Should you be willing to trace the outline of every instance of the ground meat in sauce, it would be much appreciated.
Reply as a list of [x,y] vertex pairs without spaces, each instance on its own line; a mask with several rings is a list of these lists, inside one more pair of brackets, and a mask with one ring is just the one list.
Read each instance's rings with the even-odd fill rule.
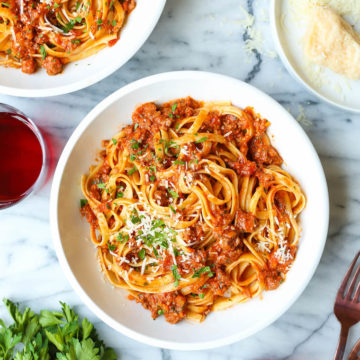
[[170,323],[174,324],[178,322],[185,317],[185,313],[186,297],[182,295],[175,291],[161,294],[139,293],[137,299],[136,297],[136,302],[141,303],[144,308],[150,310],[153,319],[157,318],[160,314],[164,314],[166,320]]
[[45,68],[48,75],[56,75],[62,72],[63,68],[63,65],[60,59],[51,56],[47,56],[43,61],[42,59],[42,66]]
[[213,293],[215,295],[219,296],[223,296],[226,291],[227,291],[231,284],[229,277],[226,273],[221,267],[217,265],[214,270],[212,268],[212,271],[214,274],[207,283],[209,287],[209,288]]
[[232,230],[226,230],[217,235],[217,239],[214,244],[209,247],[208,252],[209,256],[209,260],[211,263],[215,263],[223,265],[227,265],[239,258],[243,251],[243,243],[239,236],[238,231]]
[[242,211],[241,209],[240,209],[236,211],[235,218],[235,227],[241,231],[250,233],[254,231],[256,227],[257,219],[256,221],[256,216],[250,213]]
[[262,166],[265,165],[276,165],[280,166],[282,163],[282,159],[278,153],[272,145],[268,144],[264,137],[257,137],[253,138],[250,142],[249,152],[253,160],[258,164]]
[[29,57],[31,58],[24,59],[22,62],[21,69],[22,67],[22,72],[29,74],[31,74],[35,72],[37,67],[36,61],[33,58]]

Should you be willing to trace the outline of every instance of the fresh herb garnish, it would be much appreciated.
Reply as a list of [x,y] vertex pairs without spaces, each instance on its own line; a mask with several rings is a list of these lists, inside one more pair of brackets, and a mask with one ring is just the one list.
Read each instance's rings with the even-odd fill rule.
[[176,160],[175,159],[174,164],[178,165],[176,164],[185,165],[186,163],[186,162],[181,160]]
[[53,7],[54,5],[54,9],[56,9],[61,6],[57,3],[54,3]]
[[106,193],[109,193],[109,191],[106,187],[106,183],[105,185],[101,180],[101,182],[97,184],[97,187],[101,189],[105,190]]
[[116,26],[117,23],[116,20],[113,20],[112,22],[112,26]]
[[201,268],[195,272],[194,273],[192,277],[192,278],[196,278],[200,277],[201,273],[202,274],[208,273],[206,274],[210,277],[213,277],[214,275],[211,271],[211,270],[210,266],[206,266]]
[[201,143],[206,141],[207,140],[209,139],[207,137],[203,137],[195,141],[197,143]]
[[161,308],[159,311],[158,309],[158,315],[160,315],[164,314],[164,312]]
[[80,199],[80,207],[82,208],[88,204],[88,200],[86,199]]
[[146,253],[145,249],[141,249],[138,253],[138,256],[142,261],[145,257]]
[[99,25],[102,25],[102,19],[99,19],[95,22]]
[[176,103],[172,105],[171,109],[172,113],[174,113],[176,109],[178,104]]
[[131,146],[132,149],[137,150],[139,149],[140,143],[134,139],[132,139],[131,142],[132,143]]
[[156,177],[153,175],[152,174],[149,178],[150,181],[153,182],[155,181]]
[[47,55],[47,53],[45,47],[42,45],[40,45],[40,52],[42,56],[43,61],[46,57]]
[[113,138],[112,137],[112,141],[113,145],[117,145],[117,139]]
[[3,2],[1,2],[2,5],[8,8],[10,7],[9,3]]
[[122,243],[126,243],[128,240],[129,239],[129,235],[128,234],[118,233],[117,237],[117,241],[118,241]]
[[199,293],[201,294],[198,294],[201,299],[203,299],[205,295],[204,293]]
[[81,4],[80,1],[77,1],[75,7],[75,8],[77,12]]
[[175,278],[174,286],[177,287],[179,286],[179,281],[181,278],[181,277],[177,269],[177,264],[176,266],[175,264],[171,266],[171,270],[173,274],[174,280]]
[[176,210],[174,209],[172,205],[169,205],[170,210],[175,214],[176,214]]
[[2,299],[9,312],[14,322],[8,328],[2,320],[0,320],[0,359],[4,360],[19,359],[17,360],[34,359],[42,360],[51,359],[67,360],[72,359],[111,360],[116,360],[117,356],[113,349],[107,348],[99,337],[93,325],[84,317],[81,322],[78,315],[66,304],[60,302],[61,306],[61,312],[55,311],[42,310],[39,314],[34,313],[30,308],[26,308],[22,313],[18,305],[7,299]]
[[136,155],[132,154],[130,155],[130,159],[132,162],[137,159]]
[[130,176],[136,172],[137,170],[137,169],[135,166],[129,170],[128,171],[128,175]]
[[178,198],[179,197],[178,193],[177,193],[171,189],[168,189],[169,194],[174,198]]
[[106,244],[108,245],[108,249],[111,251],[115,251],[116,249],[116,245],[114,245],[109,242]]
[[123,198],[124,194],[123,192],[119,191],[118,190],[116,197],[117,198]]

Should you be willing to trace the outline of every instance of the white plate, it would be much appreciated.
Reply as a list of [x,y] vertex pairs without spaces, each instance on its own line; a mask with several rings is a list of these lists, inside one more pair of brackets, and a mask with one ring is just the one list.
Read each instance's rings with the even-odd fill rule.
[[[303,53],[302,41],[306,28],[305,23],[298,23],[299,18],[292,15],[291,3],[287,0],[272,0],[270,7],[270,19],[273,37],[279,55],[283,63],[292,76],[302,84],[308,90],[323,100],[342,109],[355,112],[360,112],[360,80],[350,80],[323,67],[313,65],[307,66],[305,57]],[[319,72],[319,78],[313,78],[309,76],[312,72],[316,73]]]
[[7,68],[0,66],[0,94],[29,97],[45,97],[69,93],[89,86],[103,79],[114,72],[129,60],[143,44],[149,36],[157,23],[167,0],[136,0],[137,4],[135,8],[128,17],[126,24],[121,31],[119,40],[115,46],[106,48],[95,54],[85,59],[68,64],[64,68],[63,73],[55,76],[49,76],[44,69],[40,69],[34,74],[29,75],[22,72],[21,69]]
[[[50,211],[51,230],[57,254],[61,265],[69,281],[86,305],[100,318],[109,325],[122,333],[139,341],[155,346],[172,349],[190,350],[212,348],[229,344],[249,336],[264,328],[281,316],[300,295],[310,280],[317,266],[322,253],[326,238],[329,212],[327,187],[320,161],[310,141],[296,120],[280,105],[270,97],[253,87],[238,80],[221,75],[203,72],[184,71],[165,73],[145,78],[125,86],[111,95],[94,108],[78,126],[69,140],[60,158],[55,174],[51,192]],[[149,311],[143,309],[141,305],[127,299],[126,291],[112,288],[104,279],[98,269],[94,245],[86,240],[89,236],[89,226],[79,213],[79,200],[82,196],[80,186],[80,178],[83,173],[87,173],[89,165],[93,163],[102,139],[109,139],[118,131],[119,127],[130,122],[132,112],[137,105],[154,100],[162,102],[189,95],[200,100],[229,100],[238,107],[254,106],[255,110],[271,121],[269,134],[274,136],[274,144],[284,159],[288,169],[300,183],[308,199],[308,203],[301,217],[303,231],[297,257],[286,281],[275,291],[264,293],[263,299],[257,298],[224,311],[211,313],[203,323],[195,324],[185,321],[172,326],[161,317],[155,321],[151,318]]]

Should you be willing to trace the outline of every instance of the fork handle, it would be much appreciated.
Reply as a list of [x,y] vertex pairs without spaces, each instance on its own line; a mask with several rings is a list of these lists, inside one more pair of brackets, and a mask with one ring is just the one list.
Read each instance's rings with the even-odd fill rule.
[[336,352],[334,358],[334,360],[342,360],[343,358],[344,353],[348,336],[350,326],[346,325],[341,325],[341,330],[337,347]]

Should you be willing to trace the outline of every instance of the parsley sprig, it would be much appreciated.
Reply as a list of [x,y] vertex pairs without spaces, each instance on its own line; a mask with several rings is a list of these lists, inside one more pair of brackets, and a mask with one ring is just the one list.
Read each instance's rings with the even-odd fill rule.
[[79,359],[100,360],[116,360],[117,356],[113,349],[106,347],[104,343],[99,337],[93,325],[85,317],[80,323],[79,316],[67,304],[61,303],[61,312],[42,310],[40,314],[36,314],[27,307],[22,313],[18,305],[7,299],[3,300],[14,322],[10,326],[6,326],[3,320],[0,319],[0,359],[7,360],[15,359],[20,360],[31,359],[46,360],[50,359],[67,360]]

